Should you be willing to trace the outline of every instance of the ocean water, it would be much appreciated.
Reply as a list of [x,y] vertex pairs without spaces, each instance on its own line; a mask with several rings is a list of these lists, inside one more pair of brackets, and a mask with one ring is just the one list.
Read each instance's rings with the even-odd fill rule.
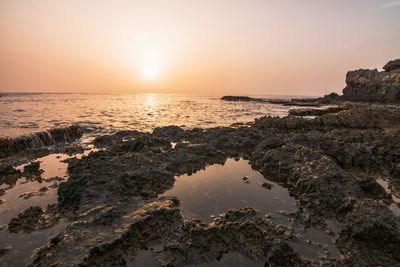
[[[101,132],[131,129],[143,131],[150,131],[156,127],[171,125],[175,125],[187,128],[200,127],[205,128],[219,126],[228,126],[235,123],[245,123],[252,122],[255,118],[267,115],[276,116],[286,116],[290,107],[273,104],[249,102],[229,102],[220,100],[218,96],[210,96],[167,94],[63,94],[37,93],[2,93],[0,99],[0,136],[16,136],[46,130],[50,128],[67,126],[75,124],[96,129]],[[270,98],[285,98],[283,97],[264,96]]]

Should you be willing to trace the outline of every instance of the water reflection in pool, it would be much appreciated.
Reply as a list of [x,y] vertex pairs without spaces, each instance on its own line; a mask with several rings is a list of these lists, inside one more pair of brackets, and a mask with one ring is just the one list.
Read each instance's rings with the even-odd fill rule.
[[[288,190],[276,183],[266,179],[262,174],[252,169],[247,160],[241,159],[237,160],[233,159],[229,159],[222,165],[212,165],[203,170],[191,175],[183,175],[176,177],[176,181],[173,188],[163,194],[165,196],[176,196],[181,202],[180,211],[186,219],[191,219],[195,218],[207,222],[211,222],[214,216],[225,212],[230,209],[237,208],[252,207],[260,211],[262,215],[267,215],[273,222],[292,227],[299,239],[290,241],[290,243],[295,251],[300,254],[303,258],[311,260],[324,256],[336,258],[341,256],[335,245],[335,238],[329,235],[322,230],[312,227],[306,228],[293,222],[288,214],[297,211],[296,201],[294,197],[290,196]],[[240,254],[233,254],[228,257],[241,257]],[[250,259],[243,258],[242,260],[245,261]],[[252,262],[257,266],[258,262]]]
[[[264,215],[268,214],[272,216],[272,220],[281,223],[287,223],[287,217],[281,214],[288,212],[294,212],[296,209],[296,202],[294,198],[290,196],[287,190],[278,184],[267,180],[258,172],[252,169],[247,160],[239,159],[241,160],[228,159],[224,165],[213,165],[192,175],[183,175],[176,177],[176,181],[173,188],[162,195],[168,196],[175,196],[179,198],[181,202],[181,212],[185,218],[196,218],[208,222],[212,221],[212,216],[225,212],[229,209],[236,208],[252,207],[258,210]],[[264,182],[273,186],[269,189],[263,187]]]

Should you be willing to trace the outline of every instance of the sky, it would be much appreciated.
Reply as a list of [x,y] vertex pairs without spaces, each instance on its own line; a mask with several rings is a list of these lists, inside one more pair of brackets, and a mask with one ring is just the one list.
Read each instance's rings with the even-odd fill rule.
[[175,0],[145,0],[141,1],[113,0],[84,0],[80,1],[60,0],[0,0],[0,92],[49,92],[124,93],[148,92],[161,93],[188,93],[208,95],[322,95],[333,91],[341,92],[345,85],[345,75],[348,70],[363,68],[381,68],[387,61],[400,57],[400,0]]

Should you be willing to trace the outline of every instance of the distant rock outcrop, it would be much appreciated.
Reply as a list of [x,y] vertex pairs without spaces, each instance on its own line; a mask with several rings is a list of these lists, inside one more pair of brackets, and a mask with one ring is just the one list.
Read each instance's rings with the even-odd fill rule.
[[346,76],[346,86],[343,90],[343,94],[342,99],[348,101],[378,102],[391,103],[400,103],[400,58],[389,62],[382,68],[386,71],[381,72],[375,69],[374,70],[362,69],[348,72]]
[[230,101],[234,101],[251,102],[266,102],[266,100],[261,98],[254,98],[246,96],[224,96],[220,98],[222,99],[221,100]]
[[389,72],[393,70],[397,70],[400,71],[400,59],[396,59],[396,60],[389,61],[383,68],[385,71]]

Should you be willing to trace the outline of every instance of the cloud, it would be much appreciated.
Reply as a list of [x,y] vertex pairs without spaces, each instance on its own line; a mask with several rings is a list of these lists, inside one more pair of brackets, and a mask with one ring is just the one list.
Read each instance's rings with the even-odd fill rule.
[[400,1],[393,1],[389,3],[383,5],[382,8],[386,9],[385,8],[399,7],[400,5]]

